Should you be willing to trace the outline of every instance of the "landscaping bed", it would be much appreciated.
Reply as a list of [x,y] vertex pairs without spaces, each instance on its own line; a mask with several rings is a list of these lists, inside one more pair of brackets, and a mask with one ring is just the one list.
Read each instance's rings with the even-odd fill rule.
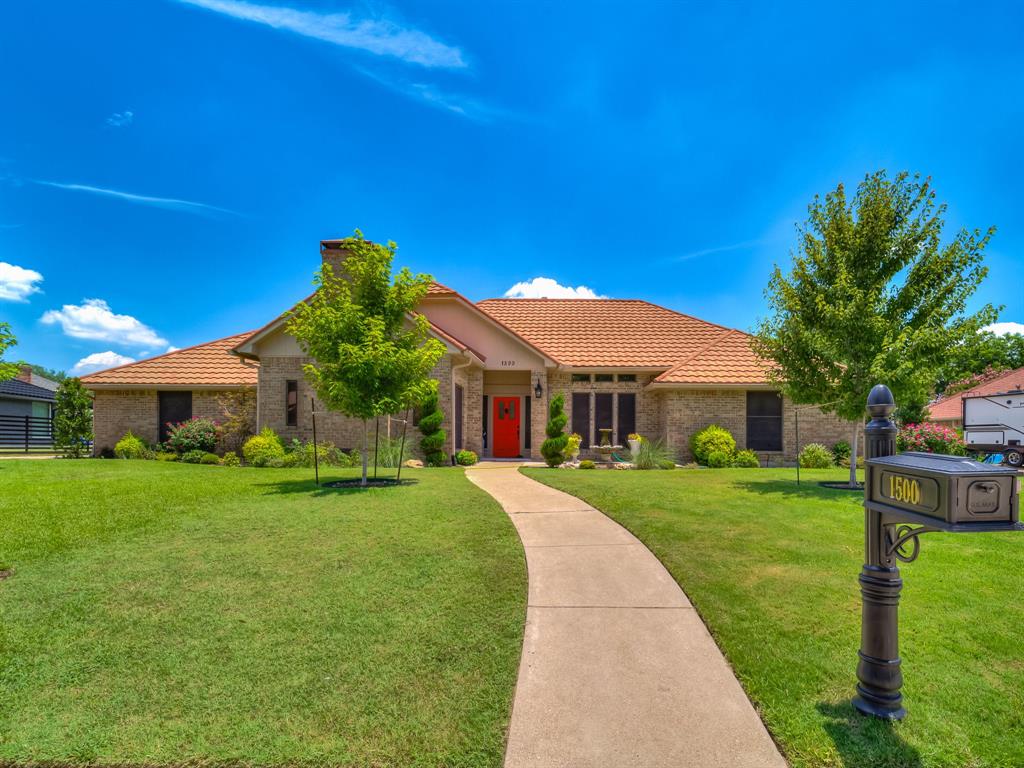
[[[0,570],[12,571],[0,585],[0,763],[179,765],[185,763],[369,766],[500,766],[521,648],[526,592],[525,564],[517,534],[499,506],[455,469],[403,470],[416,483],[384,489],[315,489],[310,469],[264,469],[113,460],[0,463]],[[328,482],[356,477],[358,470],[321,469],[321,479]]]
[[790,763],[797,768],[962,767],[979,766],[1007,768],[1024,765],[1024,606],[1018,598],[1024,566],[1024,537],[1010,533],[977,535],[929,534],[923,537],[921,559],[902,567],[901,640],[907,720],[894,724],[865,719],[851,708],[860,635],[860,598],[857,577],[863,560],[863,495],[819,487],[818,482],[844,480],[846,470],[802,470],[803,485],[795,484],[795,470],[679,470],[664,472],[569,472],[546,469],[523,469],[528,476],[585,499],[628,528],[658,556],[681,585],[712,632]]

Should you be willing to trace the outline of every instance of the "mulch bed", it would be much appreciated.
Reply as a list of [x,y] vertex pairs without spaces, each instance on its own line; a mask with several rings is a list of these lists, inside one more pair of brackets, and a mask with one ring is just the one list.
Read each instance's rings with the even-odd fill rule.
[[864,488],[863,484],[859,484],[855,487],[851,488],[848,482],[827,482],[823,481],[818,483],[821,487],[837,490],[854,491],[859,493],[863,492]]
[[361,484],[360,478],[348,480],[336,481],[322,484],[320,487],[352,489],[350,488],[391,487],[402,485],[410,485],[415,483],[415,480],[407,479],[397,480],[393,478],[380,478],[378,479],[368,478],[365,486]]

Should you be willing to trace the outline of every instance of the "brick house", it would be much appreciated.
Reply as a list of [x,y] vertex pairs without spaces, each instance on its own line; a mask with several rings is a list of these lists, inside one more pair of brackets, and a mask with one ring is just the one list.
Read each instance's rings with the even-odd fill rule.
[[[465,447],[485,457],[540,457],[550,397],[563,392],[571,430],[582,435],[584,448],[600,440],[599,429],[611,428],[613,442],[623,444],[631,431],[666,442],[684,462],[692,459],[688,443],[691,433],[713,422],[730,429],[740,448],[750,448],[772,461],[794,461],[796,454],[792,404],[769,383],[765,366],[754,354],[747,334],[639,300],[599,299],[488,299],[475,304],[454,290],[435,282],[417,310],[429,320],[432,334],[446,345],[446,354],[435,369],[450,454]],[[150,442],[160,439],[164,422],[194,415],[217,415],[217,392],[229,389],[255,389],[256,426],[270,426],[286,440],[312,438],[311,389],[301,373],[305,358],[295,339],[286,333],[283,315],[255,331],[85,376],[82,382],[95,392],[96,451],[109,447],[129,428]],[[813,408],[800,415],[801,443],[849,440],[851,424]],[[317,408],[317,435],[347,449],[362,445],[362,422]],[[321,257],[337,266],[344,259],[345,240],[321,241]]]

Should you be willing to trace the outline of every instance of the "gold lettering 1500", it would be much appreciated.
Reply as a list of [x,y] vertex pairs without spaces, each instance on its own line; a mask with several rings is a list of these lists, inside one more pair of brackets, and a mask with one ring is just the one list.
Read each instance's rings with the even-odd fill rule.
[[919,505],[921,500],[921,486],[919,480],[894,475],[890,475],[889,492],[889,496],[895,500],[915,505]]

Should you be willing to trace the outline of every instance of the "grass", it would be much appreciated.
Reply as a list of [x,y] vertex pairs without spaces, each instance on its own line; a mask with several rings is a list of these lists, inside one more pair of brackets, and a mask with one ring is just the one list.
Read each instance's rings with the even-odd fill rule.
[[860,624],[858,575],[863,558],[861,494],[820,488],[815,481],[842,479],[846,471],[804,471],[805,484],[796,486],[793,470],[684,470],[664,472],[579,472],[529,468],[527,475],[587,500],[632,531],[661,559],[694,603],[793,767],[1018,767],[1024,765],[1024,605],[1021,599],[1024,538],[1011,533],[977,535],[929,534],[923,537],[921,558],[902,567],[901,640],[907,720],[893,725],[861,718],[848,703],[853,693]]
[[[0,582],[0,763],[219,764],[379,766],[500,766],[520,653],[525,612],[526,572],[519,539],[501,508],[455,469],[405,471],[415,483],[397,488],[316,491],[309,470],[245,469],[127,461],[0,461],[0,557],[14,573]],[[354,476],[354,470],[327,470],[326,480]]]

